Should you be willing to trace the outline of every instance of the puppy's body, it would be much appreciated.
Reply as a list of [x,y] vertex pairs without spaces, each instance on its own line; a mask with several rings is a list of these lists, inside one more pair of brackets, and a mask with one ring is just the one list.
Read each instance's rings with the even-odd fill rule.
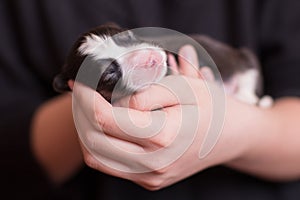
[[[167,56],[166,51],[155,44],[143,41],[134,36],[130,31],[127,31],[113,24],[108,24],[98,27],[84,34],[77,40],[72,49],[60,74],[55,77],[54,84],[54,88],[61,92],[70,90],[68,84],[68,80],[75,80],[78,71],[85,58],[88,56],[97,62],[99,70],[102,74],[96,89],[104,98],[110,102],[112,97],[112,91],[119,98],[137,90],[143,86],[153,82],[159,81],[167,72]],[[261,95],[261,88],[262,90],[259,62],[253,53],[246,49],[235,49],[206,36],[200,35],[191,35],[191,37],[199,43],[210,55],[218,67],[228,93],[243,101],[253,104],[257,104],[259,99],[256,95]],[[104,63],[110,63],[104,70]]]

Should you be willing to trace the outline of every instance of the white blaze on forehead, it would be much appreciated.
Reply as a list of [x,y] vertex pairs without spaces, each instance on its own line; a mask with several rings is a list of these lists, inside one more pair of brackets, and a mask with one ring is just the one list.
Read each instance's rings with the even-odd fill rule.
[[81,45],[78,50],[83,55],[89,55],[93,54],[100,45],[107,39],[106,35],[101,36],[101,37],[94,34],[92,34],[90,35],[85,37],[85,40]]
[[79,48],[79,52],[83,55],[90,55],[96,59],[96,60],[101,59],[105,59],[110,58],[117,59],[121,56],[125,54],[136,50],[143,49],[151,49],[160,51],[164,51],[160,48],[156,46],[146,43],[134,44],[130,46],[126,47],[120,46],[115,43],[111,36],[105,36],[107,35],[99,36],[94,34],[90,34],[92,35],[86,36],[86,40]]
[[117,60],[117,61],[121,67],[123,83],[130,90],[135,91],[142,86],[155,82],[159,81],[165,75],[167,71],[167,56],[165,51],[161,48],[151,44],[143,42],[139,43],[135,43],[126,47],[120,46],[116,44],[112,37],[108,36],[100,36],[93,34],[86,36],[86,40],[79,48],[79,52],[83,55],[90,55],[93,59],[98,60],[111,58]]

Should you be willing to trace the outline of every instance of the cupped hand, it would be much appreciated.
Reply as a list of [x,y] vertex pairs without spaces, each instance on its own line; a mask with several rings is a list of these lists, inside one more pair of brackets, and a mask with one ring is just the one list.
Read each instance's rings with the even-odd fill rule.
[[[243,150],[242,145],[236,145],[234,149],[225,147],[237,136],[227,136],[217,143],[223,125],[222,120],[218,125],[217,134],[209,139],[213,141],[207,142],[210,146],[208,153],[215,147],[209,155],[201,156],[201,148],[206,147],[202,142],[208,139],[207,135],[210,129],[216,129],[211,127],[214,110],[212,98],[215,94],[220,93],[221,89],[212,82],[206,82],[201,77],[201,73],[194,66],[199,64],[194,50],[190,46],[186,46],[181,49],[182,56],[179,57],[179,66],[170,55],[172,69],[177,75],[166,76],[160,83],[154,84],[140,92],[125,98],[118,102],[113,106],[93,90],[76,82],[73,89],[73,109],[75,124],[81,140],[85,162],[91,167],[108,174],[130,180],[150,190],[156,190],[168,186],[181,180],[208,167],[225,162],[237,156]],[[191,56],[185,59],[183,55]],[[224,119],[221,115],[220,120]]]

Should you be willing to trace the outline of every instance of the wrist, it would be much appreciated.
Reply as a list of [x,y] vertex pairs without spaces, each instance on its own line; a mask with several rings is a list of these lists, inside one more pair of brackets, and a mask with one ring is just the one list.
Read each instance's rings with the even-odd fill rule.
[[273,136],[278,133],[280,123],[277,122],[278,118],[274,114],[273,108],[267,109],[257,107],[249,105],[244,105],[240,108],[234,109],[231,117],[236,123],[233,130],[230,130],[237,140],[237,151],[233,158],[226,163],[226,165],[243,171],[251,172],[255,165],[258,165],[264,161],[268,155],[272,154],[271,150],[272,151],[276,151],[272,147],[276,141],[277,136]]
[[239,101],[230,97],[226,97],[226,109],[224,123],[222,131],[218,140],[216,144],[209,155],[205,158],[208,166],[211,166],[221,164],[229,164],[245,157],[246,157],[262,138],[262,128],[259,124],[264,120],[264,111],[255,106],[246,104]]

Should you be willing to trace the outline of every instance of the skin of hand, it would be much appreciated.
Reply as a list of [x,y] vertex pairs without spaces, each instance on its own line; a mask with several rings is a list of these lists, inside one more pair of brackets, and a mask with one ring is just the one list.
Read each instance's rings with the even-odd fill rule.
[[[124,108],[121,101],[113,107],[108,103],[99,95],[88,88],[82,85],[75,83],[73,90],[74,97],[79,104],[77,113],[82,113],[75,122],[79,131],[78,127],[84,127],[82,139],[87,142],[82,145],[85,161],[89,166],[93,168],[114,176],[121,177],[132,181],[150,190],[156,190],[167,186],[177,182],[207,167],[208,163],[204,162],[198,158],[199,150],[209,124],[211,106],[208,92],[203,81],[198,81],[198,78],[188,78],[180,76],[170,76],[166,81],[167,87],[176,87],[179,82],[185,83],[199,94],[199,97],[190,99],[188,95],[180,102],[171,92],[167,93],[163,96],[161,95],[165,88],[161,86],[152,86],[146,90],[148,95],[156,94],[160,94],[161,99],[156,99],[157,104],[153,104],[145,101],[144,107],[140,107],[139,110]],[[169,165],[162,167],[156,163],[164,163],[169,160],[170,154],[162,153],[163,156],[148,159],[141,157],[135,155],[141,153],[150,153],[160,149],[176,148],[176,145],[172,147],[169,145],[177,135],[178,126],[177,124],[183,111],[194,115],[194,110],[199,109],[201,104],[202,109],[201,114],[206,116],[201,122],[202,126],[199,127],[190,146],[179,158]],[[130,132],[123,129],[121,124],[128,124],[127,117],[119,117],[116,122],[115,116],[122,116],[124,112],[129,112],[130,117],[136,127],[143,127],[154,119],[165,117],[165,124],[159,132],[152,137],[137,137],[142,134],[141,129],[132,127],[130,128]],[[223,152],[222,161],[232,153],[227,153]],[[184,141],[184,135],[180,135],[179,141]],[[113,146],[122,147],[121,152]],[[110,139],[111,145],[104,142]],[[137,170],[128,172],[126,169],[134,169]],[[94,103],[90,103],[90,99],[94,99]],[[158,108],[164,108],[159,110],[151,111]],[[194,74],[195,77],[199,75]]]
[[[79,143],[76,129],[74,125],[72,113],[72,97],[68,94],[64,94],[47,101],[38,108],[32,120],[31,131],[31,143],[32,151],[38,162],[43,168],[51,181],[55,184],[61,184],[76,173],[83,165],[83,158]],[[175,71],[179,74],[178,67],[175,61],[174,57],[172,57]]]
[[[99,94],[76,82],[73,91],[73,98],[76,98],[78,112],[77,124],[82,134],[81,138],[85,141],[82,145],[85,162],[91,167],[108,174],[130,180],[149,190],[156,190],[166,187],[190,176],[206,168],[220,164],[224,164],[241,169],[241,160],[252,152],[252,147],[259,147],[258,143],[268,139],[268,134],[263,134],[263,130],[271,121],[269,115],[270,111],[262,110],[254,106],[245,104],[235,100],[230,97],[226,97],[226,113],[222,132],[216,144],[210,153],[205,158],[199,159],[199,151],[208,129],[212,115],[212,103],[206,83],[201,77],[201,73],[194,69],[192,65],[183,58],[179,57],[179,67],[171,56],[171,67],[176,75],[167,77],[160,85],[153,85],[140,92],[117,103],[113,106],[106,102]],[[166,153],[156,154],[155,158],[146,159],[138,154],[149,154],[160,149],[166,149],[172,151],[172,147],[176,152],[177,145],[169,145],[177,139],[185,141],[184,135],[177,134],[182,112],[190,114],[192,122],[195,118],[198,124],[193,140],[183,154],[168,164],[170,155]],[[141,137],[143,133],[139,127],[144,127],[156,118],[165,119],[164,124],[157,134],[145,137]],[[188,55],[187,59],[193,63],[198,63],[194,50],[188,46],[182,48],[179,53],[184,57]],[[185,95],[179,100],[169,88],[182,88],[178,92],[186,92],[185,83],[192,89],[194,96]],[[263,176],[258,169],[252,168],[249,173]],[[118,121],[115,116],[128,116],[123,113],[128,114],[131,121],[128,123],[128,117],[118,117]],[[185,134],[189,134],[189,128],[182,130]],[[194,117],[194,110],[198,110],[198,116]],[[69,82],[70,87],[74,86],[74,82]],[[217,90],[218,87],[211,86]],[[239,117],[242,111],[243,116]],[[129,170],[134,168],[136,171]]]
[[[180,58],[178,66],[174,59],[172,66],[175,75],[168,77],[164,84],[152,86],[113,106],[105,101],[100,95],[89,88],[76,83],[73,92],[73,98],[79,110],[74,113],[75,123],[80,125],[81,138],[82,158],[73,121],[71,109],[71,97],[67,95],[53,99],[43,105],[38,110],[33,120],[32,131],[32,144],[35,155],[55,182],[61,182],[76,172],[82,165],[82,159],[91,167],[108,174],[130,180],[150,190],[156,190],[166,187],[202,170],[212,166],[222,164],[245,172],[260,177],[273,180],[294,180],[300,178],[300,140],[294,139],[299,137],[300,130],[299,125],[300,99],[293,97],[288,97],[277,100],[271,109],[262,109],[242,103],[228,96],[226,98],[226,111],[224,125],[220,136],[212,151],[205,157],[199,160],[199,151],[210,123],[212,107],[209,93],[201,75],[191,67],[190,63]],[[184,142],[185,138],[177,134],[182,110],[194,114],[193,110],[198,110],[199,125],[192,142],[180,157],[167,165],[159,165],[155,163],[166,163],[169,154],[162,154],[151,159],[141,159],[137,154],[154,152],[160,149],[173,149],[175,145],[170,145],[176,137]],[[179,89],[183,87],[178,85],[178,81],[182,81],[190,86],[194,92],[196,98],[184,98],[179,101],[174,94],[167,89],[174,87]],[[152,120],[164,116],[164,126],[154,136],[142,137],[146,133],[135,127],[146,127]],[[122,116],[116,123],[115,115],[125,113],[130,113],[130,124],[125,118],[122,123]],[[193,54],[192,49],[182,48],[182,54],[189,55]],[[133,173],[125,169],[142,169],[148,172]],[[195,57],[189,60],[197,65]],[[74,82],[70,81],[69,85],[73,88]],[[122,148],[118,152],[116,146]],[[87,142],[83,145],[82,138]],[[120,129],[125,126],[130,129]],[[53,148],[53,146],[65,148]],[[203,72],[203,77],[207,77]],[[128,109],[121,106],[130,107]],[[110,140],[109,144],[105,141]]]

